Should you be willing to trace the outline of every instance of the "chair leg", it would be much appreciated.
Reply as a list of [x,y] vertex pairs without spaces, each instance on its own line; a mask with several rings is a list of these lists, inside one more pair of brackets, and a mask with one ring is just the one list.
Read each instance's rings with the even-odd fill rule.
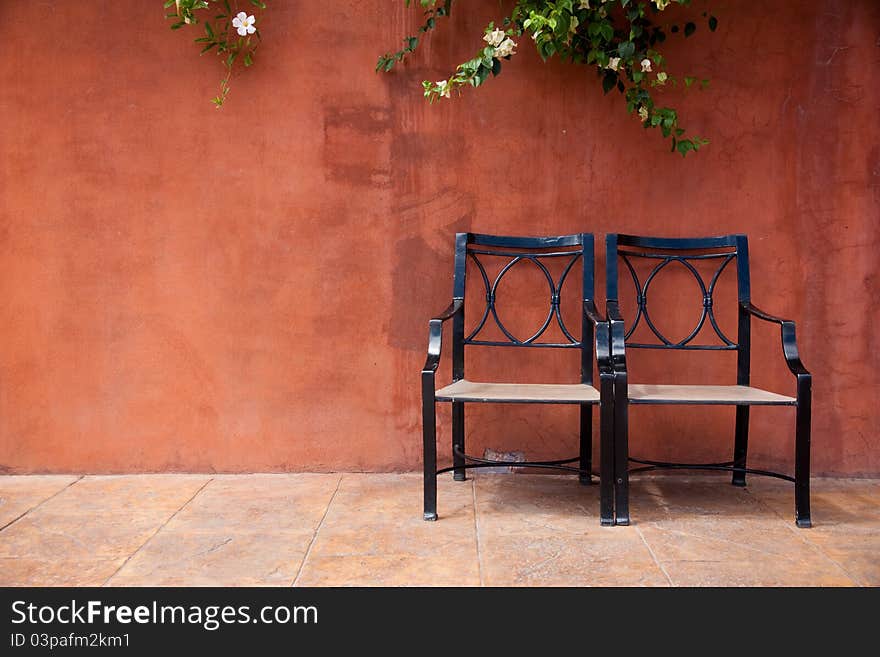
[[630,519],[629,513],[628,480],[628,398],[627,377],[626,373],[616,373],[614,377],[614,462],[615,510],[615,525],[629,525]]
[[[733,463],[735,468],[746,469],[747,459],[748,439],[750,410],[750,406],[736,406],[736,413],[735,440]],[[743,487],[746,485],[746,475],[744,471],[734,471],[732,478],[732,485]]]
[[579,478],[580,483],[587,485],[592,483],[592,405],[586,404],[580,405],[580,435],[579,468],[581,471]]
[[437,520],[437,483],[436,464],[437,460],[436,437],[436,408],[433,373],[423,374],[422,385],[423,409],[423,454],[424,476],[424,520],[429,521]]
[[614,393],[614,377],[610,374],[601,374],[600,380],[600,524],[606,526],[614,526],[614,405],[613,401]]
[[795,491],[796,523],[799,528],[811,528],[810,494],[810,453],[811,431],[811,375],[798,375],[796,430],[795,451]]
[[454,471],[454,481],[466,481],[466,470],[462,467],[465,463],[463,456],[459,456],[456,452],[465,453],[465,441],[464,402],[452,402],[452,435],[453,457],[453,464],[456,468]]

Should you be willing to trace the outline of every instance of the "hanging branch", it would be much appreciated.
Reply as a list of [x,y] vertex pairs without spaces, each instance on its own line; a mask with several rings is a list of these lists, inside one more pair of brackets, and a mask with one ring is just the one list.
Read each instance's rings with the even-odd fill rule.
[[[253,64],[254,56],[261,39],[256,23],[257,17],[244,11],[239,10],[238,3],[233,7],[228,0],[166,0],[163,6],[167,9],[174,7],[175,12],[166,14],[166,18],[176,20],[170,27],[174,30],[200,23],[204,25],[205,36],[194,38],[195,42],[203,46],[200,55],[212,50],[220,57],[226,72],[220,83],[220,93],[211,100],[217,108],[222,106],[230,92],[230,82],[236,62],[240,62],[244,67],[249,67]],[[260,16],[267,5],[259,0],[248,0]],[[212,17],[204,15],[213,7],[215,13]]]
[[[561,0],[551,1],[517,0],[510,15],[504,18],[499,27],[492,23],[485,28],[483,40],[486,44],[475,57],[461,64],[444,80],[422,82],[424,96],[431,102],[451,97],[453,91],[460,93],[466,87],[479,87],[490,77],[500,75],[503,61],[508,61],[516,54],[517,40],[529,36],[543,60],[556,56],[569,61],[594,67],[605,94],[615,90],[623,95],[628,113],[638,117],[646,129],[658,128],[664,138],[671,139],[672,151],[685,155],[709,143],[700,136],[686,136],[675,109],[658,105],[656,98],[667,88],[680,86],[689,90],[696,82],[700,90],[708,86],[708,80],[686,75],[680,80],[665,71],[666,61],[660,50],[668,35],[681,33],[687,39],[698,29],[695,22],[667,24],[662,22],[663,13],[671,4],[689,6],[692,0]],[[716,30],[719,20],[707,12],[702,12],[711,32]],[[381,57],[377,70],[390,70],[393,65],[385,56]],[[397,62],[416,47],[417,40],[411,50],[398,52]],[[422,5],[433,7],[436,3],[422,0]],[[450,8],[448,2],[443,6],[447,16]]]

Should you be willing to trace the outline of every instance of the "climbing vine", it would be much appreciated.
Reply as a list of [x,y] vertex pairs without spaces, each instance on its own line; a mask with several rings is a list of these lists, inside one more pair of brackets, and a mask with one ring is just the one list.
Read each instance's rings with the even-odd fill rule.
[[[485,28],[480,49],[473,58],[458,65],[446,79],[422,82],[424,96],[432,103],[462,92],[466,87],[478,87],[501,72],[503,63],[511,61],[524,39],[531,40],[543,60],[554,57],[589,66],[596,72],[604,93],[619,92],[623,97],[627,111],[638,118],[646,129],[656,129],[671,142],[672,151],[684,156],[709,143],[705,138],[687,134],[680,125],[677,110],[657,102],[664,91],[672,87],[703,89],[709,81],[690,75],[678,77],[668,72],[661,50],[669,35],[689,37],[698,29],[695,21],[665,22],[664,12],[672,5],[690,6],[690,0],[514,0],[511,11]],[[260,0],[165,0],[166,17],[173,20],[171,30],[201,25],[204,33],[193,40],[201,46],[202,55],[214,50],[225,68],[218,95],[211,100],[218,107],[222,106],[230,92],[230,82],[235,66],[251,67],[261,39],[260,26],[265,3]],[[423,38],[451,13],[453,0],[417,0],[425,17],[416,33],[403,39],[403,48],[378,57],[376,71],[388,72],[414,52]],[[711,32],[719,25],[716,17],[704,10],[702,14]],[[408,7],[413,0],[404,0]]]
[[173,8],[174,11],[166,14],[166,18],[172,19],[171,29],[175,30],[190,26],[203,25],[204,35],[193,40],[201,46],[201,55],[213,50],[221,60],[225,69],[225,74],[220,83],[220,92],[211,100],[218,108],[222,106],[230,91],[230,82],[234,68],[238,62],[245,67],[250,67],[261,38],[258,26],[258,17],[267,5],[259,0],[249,0],[248,4],[257,15],[241,10],[238,2],[226,0],[165,0],[164,4],[165,10]]
[[[554,56],[595,69],[605,94],[616,90],[623,96],[627,111],[637,117],[647,129],[658,129],[664,137],[671,140],[672,151],[685,155],[707,144],[708,140],[698,136],[688,136],[680,125],[677,110],[660,105],[656,99],[669,87],[703,88],[709,84],[707,80],[688,75],[679,78],[668,73],[661,48],[669,35],[689,37],[697,30],[697,24],[689,19],[682,24],[664,22],[663,12],[673,5],[690,5],[692,0],[560,0],[552,1],[516,0],[510,13],[496,23],[487,26],[482,37],[483,44],[474,58],[460,64],[447,79],[422,82],[424,96],[432,102],[447,98],[469,86],[478,87],[501,72],[503,63],[511,60],[524,39],[530,39],[544,61]],[[387,53],[379,58],[376,71],[389,71],[417,48],[421,35],[436,27],[436,18],[450,15],[452,0],[418,0],[427,18],[417,34],[404,39],[404,48],[395,53]],[[716,30],[719,20],[707,12],[701,12],[711,32]]]

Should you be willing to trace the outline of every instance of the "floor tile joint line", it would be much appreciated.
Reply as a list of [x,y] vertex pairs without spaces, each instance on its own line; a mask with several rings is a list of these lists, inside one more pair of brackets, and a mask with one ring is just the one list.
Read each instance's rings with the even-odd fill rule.
[[2,526],[0,529],[1,532],[22,518],[57,496],[84,478],[85,474],[80,476],[40,502],[26,510],[16,517]]
[[474,519],[475,539],[476,543],[477,561],[479,581],[481,587],[485,587],[482,564],[482,559],[479,528],[477,503],[476,494],[476,477],[471,477],[472,489],[473,509]]
[[670,586],[675,587],[672,579],[658,558],[638,526],[633,526],[636,530],[651,556],[657,566],[667,580]]
[[175,517],[195,499],[210,483],[215,479],[211,477],[187,500],[166,519],[136,550],[126,557],[122,564],[103,582],[102,586],[106,586],[130,561],[134,557]]
[[849,572],[843,565],[826,553],[824,549],[819,545],[811,541],[803,534],[812,530],[808,529],[798,528],[792,526],[790,520],[777,511],[777,509],[767,503],[761,498],[760,494],[756,494],[747,488],[746,493],[758,502],[758,504],[768,509],[783,521],[789,531],[793,532],[802,542],[810,547],[833,564],[849,579],[856,585],[861,587],[865,586],[862,580]]
[[345,473],[341,473],[337,482],[336,487],[315,530],[296,575],[290,586],[295,587],[300,579],[306,563],[311,553],[313,546],[316,541],[318,534],[324,523],[325,519],[341,485]]

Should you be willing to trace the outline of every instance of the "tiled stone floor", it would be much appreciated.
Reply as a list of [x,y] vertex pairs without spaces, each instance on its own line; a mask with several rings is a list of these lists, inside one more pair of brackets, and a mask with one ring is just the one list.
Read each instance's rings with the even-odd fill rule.
[[784,482],[753,477],[747,489],[733,488],[723,476],[671,476],[634,479],[632,486],[632,526],[609,528],[598,525],[598,486],[583,487],[570,478],[541,475],[480,475],[464,483],[441,477],[438,523],[421,520],[421,478],[414,474],[0,476],[0,585],[267,585],[271,586],[382,585],[596,586],[783,585],[880,586],[880,480],[813,479],[813,529],[799,530],[794,526],[792,488]]

